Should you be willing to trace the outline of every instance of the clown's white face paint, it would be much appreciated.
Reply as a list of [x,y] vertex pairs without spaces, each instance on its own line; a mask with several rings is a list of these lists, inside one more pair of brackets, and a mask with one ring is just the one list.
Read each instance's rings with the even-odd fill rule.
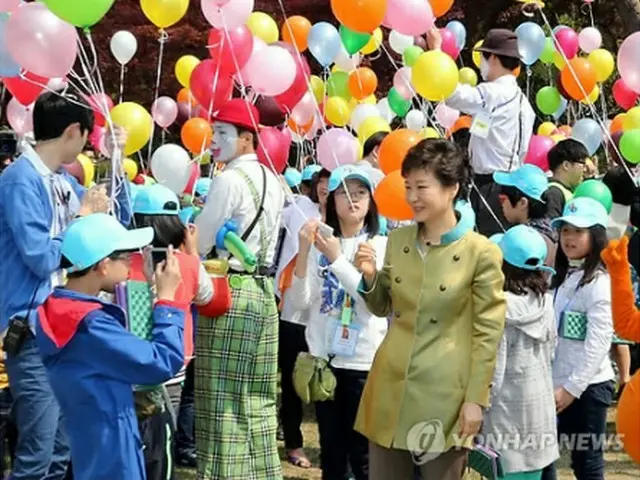
[[217,162],[227,162],[231,160],[236,156],[238,136],[238,130],[234,125],[223,122],[215,122],[213,125],[213,137],[211,145],[212,155],[212,159]]

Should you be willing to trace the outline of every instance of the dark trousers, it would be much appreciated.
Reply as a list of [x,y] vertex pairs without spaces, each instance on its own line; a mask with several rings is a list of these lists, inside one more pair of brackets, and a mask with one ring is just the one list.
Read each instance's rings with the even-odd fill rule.
[[195,415],[194,398],[194,367],[195,363],[193,359],[187,367],[185,380],[181,395],[177,418],[176,451],[178,456],[195,454],[195,426],[194,421]]
[[[606,425],[607,411],[613,400],[614,386],[613,382],[604,382],[589,386],[586,391],[558,416],[558,433],[560,437],[560,448],[576,446],[571,450],[571,467],[577,480],[605,480],[605,465],[602,441],[606,433]],[[542,480],[555,480],[557,476],[554,464],[543,470]],[[593,445],[594,440],[599,443]]]
[[292,378],[296,359],[299,353],[308,351],[305,336],[305,326],[285,321],[280,321],[279,336],[278,365],[281,371],[281,406],[279,414],[285,441],[285,447],[288,451],[303,447],[303,439],[301,431],[303,412],[302,402],[295,391]]
[[[13,401],[10,388],[0,390],[0,476],[10,469],[12,465],[17,441],[17,430],[11,414],[11,409]],[[7,465],[6,459],[9,459],[9,464]]]
[[499,198],[501,187],[493,181],[492,175],[474,175],[474,182],[481,195],[494,213],[494,215],[493,216],[479,195],[475,188],[471,188],[470,202],[476,215],[476,226],[479,233],[488,237],[497,233],[503,233],[501,226],[496,220],[494,216],[500,221],[506,230],[510,226],[503,214],[502,207]]
[[367,480],[369,472],[369,444],[367,439],[353,429],[361,397],[367,378],[368,372],[339,369],[333,369],[337,382],[334,401],[316,402],[316,414],[320,439],[322,480],[347,480],[349,476],[349,465],[353,476],[357,480]]
[[144,455],[146,474],[147,480],[165,480],[173,478],[173,461],[172,457],[173,447],[173,431],[171,413],[166,410],[147,417],[139,421],[140,434],[144,445]]

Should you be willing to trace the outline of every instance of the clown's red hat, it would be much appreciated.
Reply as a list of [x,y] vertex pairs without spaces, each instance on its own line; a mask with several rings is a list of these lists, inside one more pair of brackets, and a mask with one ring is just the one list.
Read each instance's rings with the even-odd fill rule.
[[234,98],[229,101],[220,108],[220,110],[213,114],[212,120],[231,124],[238,127],[257,133],[259,129],[260,121],[260,116],[259,112],[255,106],[246,100],[238,98]]

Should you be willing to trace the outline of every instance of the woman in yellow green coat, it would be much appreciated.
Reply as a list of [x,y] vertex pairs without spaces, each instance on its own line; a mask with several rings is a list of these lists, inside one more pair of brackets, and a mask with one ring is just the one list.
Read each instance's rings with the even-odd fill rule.
[[360,246],[354,262],[363,275],[361,292],[371,312],[378,316],[392,316],[389,330],[375,358],[361,401],[355,428],[370,440],[370,480],[411,479],[415,464],[419,464],[424,479],[461,480],[466,462],[466,453],[481,426],[483,410],[488,407],[490,385],[494,371],[497,352],[504,328],[506,305],[503,290],[502,258],[500,250],[486,238],[473,231],[474,215],[468,206],[460,207],[460,199],[465,198],[470,172],[466,155],[454,144],[445,140],[425,140],[410,150],[402,166],[402,174],[405,179],[407,200],[413,211],[416,224],[390,233],[383,270],[376,271],[375,252],[367,243]]

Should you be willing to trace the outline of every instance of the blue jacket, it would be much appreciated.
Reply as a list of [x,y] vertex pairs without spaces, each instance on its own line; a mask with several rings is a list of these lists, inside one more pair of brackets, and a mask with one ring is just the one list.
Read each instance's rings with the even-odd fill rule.
[[154,308],[153,340],[149,341],[138,338],[126,330],[124,312],[117,306],[102,302],[96,298],[61,288],[57,288],[39,309],[36,338],[50,382],[63,414],[70,443],[74,480],[142,480],[146,479],[142,445],[134,404],[133,385],[158,385],[174,377],[184,364],[183,345],[184,306],[160,301]]
[[[54,210],[42,175],[27,156],[23,155],[0,175],[0,248],[2,255],[0,268],[0,332],[6,329],[11,318],[17,315],[26,315],[29,307],[34,304],[29,319],[31,326],[35,324],[35,311],[51,292],[51,275],[59,269],[61,258],[60,250],[61,238],[51,238],[51,232]],[[130,222],[131,212],[126,190],[122,189],[117,201],[122,207],[120,211],[120,221],[126,226]],[[70,184],[76,196],[81,200],[86,190],[66,170],[63,174]]]

